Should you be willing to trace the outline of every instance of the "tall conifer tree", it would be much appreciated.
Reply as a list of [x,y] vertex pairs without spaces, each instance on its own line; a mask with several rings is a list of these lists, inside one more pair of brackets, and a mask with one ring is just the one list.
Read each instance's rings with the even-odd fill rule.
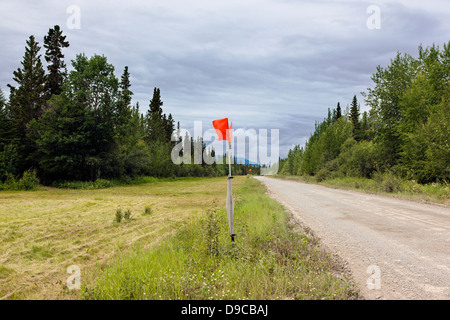
[[159,88],[154,88],[153,96],[151,100],[150,99],[149,109],[146,115],[146,134],[147,142],[150,144],[154,143],[158,141],[165,141],[165,131],[163,119],[163,114],[162,110],[163,102],[161,101],[160,90]]
[[356,95],[355,95],[352,101],[351,105],[349,118],[351,122],[353,125],[353,136],[355,140],[359,141],[361,137],[360,138],[361,132],[361,125],[359,119],[360,114],[359,107]]
[[49,99],[53,94],[57,95],[61,93],[61,87],[67,75],[67,71],[66,66],[63,60],[64,56],[61,49],[69,47],[69,42],[65,40],[67,37],[62,35],[62,31],[58,25],[55,25],[54,28],[49,28],[48,35],[44,37],[44,46],[46,50],[45,57],[46,62],[49,63],[47,68],[49,72],[47,79],[46,88]]
[[340,118],[342,116],[342,112],[339,101],[337,104],[336,113],[336,120]]
[[13,80],[18,84],[18,88],[8,84],[10,89],[9,108],[9,113],[17,134],[16,139],[18,146],[19,161],[18,165],[19,171],[23,171],[35,165],[33,154],[35,150],[35,143],[28,137],[29,129],[28,125],[32,120],[37,119],[42,115],[44,103],[46,99],[45,90],[46,77],[41,60],[40,47],[34,36],[30,36],[26,43],[27,45],[22,63],[22,67],[13,72]]
[[6,100],[4,96],[3,92],[0,88],[0,152],[2,152],[4,148],[4,146],[8,144],[12,138],[12,125],[11,120],[9,116],[9,113],[6,107]]
[[130,90],[131,85],[130,80],[130,74],[128,70],[128,66],[125,66],[124,71],[121,77],[120,87],[121,91],[121,95],[123,100],[124,101],[126,106],[129,106],[131,103],[131,96],[134,94]]

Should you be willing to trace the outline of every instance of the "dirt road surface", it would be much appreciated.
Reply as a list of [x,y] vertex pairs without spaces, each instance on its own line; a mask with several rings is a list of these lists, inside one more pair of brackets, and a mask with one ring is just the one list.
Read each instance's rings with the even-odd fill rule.
[[382,196],[329,188],[323,186],[265,177],[255,177],[265,184],[270,195],[282,204],[305,226],[311,229],[326,247],[341,258],[351,272],[353,279],[359,286],[360,292],[365,299],[411,300],[419,299],[450,300],[450,210],[448,206],[428,204]]

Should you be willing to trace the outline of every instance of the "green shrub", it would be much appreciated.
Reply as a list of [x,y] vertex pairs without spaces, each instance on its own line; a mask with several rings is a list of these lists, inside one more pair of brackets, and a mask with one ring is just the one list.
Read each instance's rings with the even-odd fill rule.
[[92,189],[101,189],[113,187],[113,183],[111,181],[104,179],[97,179],[92,185]]
[[395,175],[390,171],[386,171],[388,172],[381,174],[379,172],[375,172],[373,175],[374,180],[377,182],[379,187],[381,191],[390,193],[395,192],[403,191],[402,180]]
[[409,180],[405,182],[403,188],[407,191],[415,194],[419,194],[424,193],[424,192],[419,184],[414,180]]
[[35,190],[39,184],[39,180],[37,176],[36,170],[32,169],[34,170],[28,170],[24,172],[22,179],[20,179],[18,185],[20,190]]
[[115,220],[118,224],[119,223],[121,222],[123,218],[122,209],[120,208],[119,207],[116,211],[115,218]]
[[152,214],[152,210],[151,206],[146,206],[144,210],[143,216],[144,215],[150,215]]
[[18,182],[12,173],[7,173],[5,182],[3,184],[3,190],[9,190],[11,191],[18,190]]
[[130,220],[131,218],[131,210],[129,209],[127,209],[124,213],[123,217],[127,220]]
[[317,182],[321,182],[329,178],[330,174],[329,170],[325,168],[321,168],[316,174],[315,177]]
[[0,190],[16,191],[27,190],[36,190],[39,183],[39,180],[37,176],[36,170],[28,170],[24,172],[22,178],[18,180],[13,174],[9,173],[6,174],[6,179],[4,183],[0,183]]

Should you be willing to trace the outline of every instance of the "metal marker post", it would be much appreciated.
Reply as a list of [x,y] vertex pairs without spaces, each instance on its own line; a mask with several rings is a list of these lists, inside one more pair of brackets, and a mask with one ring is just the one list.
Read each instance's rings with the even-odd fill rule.
[[229,172],[228,179],[227,198],[226,207],[229,225],[231,240],[232,247],[234,247],[235,233],[234,235],[233,219],[234,207],[232,194],[232,190],[231,179],[233,178],[231,175],[231,141],[228,141],[229,147]]

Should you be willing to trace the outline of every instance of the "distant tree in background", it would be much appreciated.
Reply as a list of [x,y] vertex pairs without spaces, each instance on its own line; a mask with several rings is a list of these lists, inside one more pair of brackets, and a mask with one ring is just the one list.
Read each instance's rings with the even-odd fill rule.
[[149,152],[150,170],[149,174],[153,176],[170,176],[175,174],[175,170],[174,165],[171,160],[171,152],[173,144],[171,140],[171,136],[174,130],[174,122],[171,115],[167,116],[162,109],[163,104],[159,88],[154,88],[152,100],[150,100],[149,109],[145,117],[145,131],[146,133],[145,140],[149,148]]
[[337,120],[342,116],[342,112],[339,101],[337,104],[336,113],[336,120]]
[[161,100],[160,88],[154,88],[153,95],[152,99],[150,100],[149,109],[146,115],[146,139],[148,144],[157,143],[155,142],[165,143],[169,143],[171,140],[171,136],[174,130],[174,121],[172,116],[170,113],[168,116],[164,113],[162,109],[163,103]]
[[133,94],[130,90],[131,85],[130,80],[130,74],[128,70],[128,66],[125,66],[124,71],[121,77],[120,85],[121,93],[121,97],[123,100],[125,105],[128,106],[131,104],[131,99]]

